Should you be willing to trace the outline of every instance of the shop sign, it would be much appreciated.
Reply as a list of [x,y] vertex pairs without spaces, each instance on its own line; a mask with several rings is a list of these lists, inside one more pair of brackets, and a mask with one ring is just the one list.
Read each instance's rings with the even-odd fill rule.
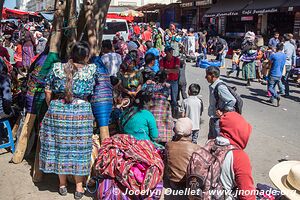
[[248,15],[261,14],[274,13],[279,11],[278,8],[272,8],[270,9],[261,9],[247,10],[243,10],[242,13],[244,15]]
[[253,19],[253,16],[242,16],[241,19],[241,21],[253,21],[254,17]]
[[208,5],[212,4],[212,0],[203,0],[201,1],[196,1],[196,6],[201,6]]
[[209,18],[214,17],[220,17],[233,16],[237,16],[240,14],[237,12],[233,11],[232,12],[222,13],[210,14],[206,14],[203,16]]
[[187,7],[193,7],[194,6],[194,2],[190,2],[188,3],[184,3],[180,4],[180,7],[184,8]]

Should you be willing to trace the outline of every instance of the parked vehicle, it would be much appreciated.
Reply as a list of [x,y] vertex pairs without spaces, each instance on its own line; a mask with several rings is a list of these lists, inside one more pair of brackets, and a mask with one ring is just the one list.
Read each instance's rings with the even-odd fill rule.
[[119,32],[126,42],[128,40],[129,34],[129,29],[127,21],[123,19],[106,19],[105,28],[104,26],[103,35],[103,40],[104,40],[108,39],[113,40],[113,37],[117,34],[115,33]]

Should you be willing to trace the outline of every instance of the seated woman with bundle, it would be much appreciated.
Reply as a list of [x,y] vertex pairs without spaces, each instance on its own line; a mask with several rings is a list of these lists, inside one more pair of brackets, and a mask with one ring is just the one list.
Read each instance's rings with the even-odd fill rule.
[[[120,124],[121,134],[117,134],[109,138],[105,139],[101,145],[95,166],[96,172],[100,175],[99,184],[97,191],[97,199],[121,199],[126,200],[135,199],[156,200],[160,199],[160,195],[163,188],[163,181],[164,165],[162,157],[154,142],[158,135],[158,132],[155,119],[151,112],[146,110],[146,106],[151,98],[152,94],[140,90],[137,94],[132,106],[126,109],[122,114],[120,120]],[[153,193],[139,194],[139,191],[153,191]],[[126,191],[136,191],[135,194],[126,193]],[[154,194],[153,197],[149,195]],[[117,193],[113,191],[119,191]]]
[[156,121],[152,113],[147,110],[147,103],[151,100],[152,94],[152,93],[141,91],[137,93],[134,103],[133,101],[133,106],[125,110],[121,116],[120,121],[120,127],[121,131],[134,137],[138,140],[148,140],[152,141],[152,143],[156,144],[155,140],[158,136],[158,131]]
[[166,83],[167,75],[165,71],[159,71],[151,81],[151,79],[146,81],[146,83],[142,86],[142,90],[149,93],[150,91],[152,94],[151,100],[149,103],[148,108],[150,112],[154,115],[157,125],[159,133],[159,134],[155,141],[163,145],[168,142],[172,140],[174,134],[173,131],[174,124],[172,116],[171,106],[169,100],[168,102],[168,98],[170,94],[170,84]]

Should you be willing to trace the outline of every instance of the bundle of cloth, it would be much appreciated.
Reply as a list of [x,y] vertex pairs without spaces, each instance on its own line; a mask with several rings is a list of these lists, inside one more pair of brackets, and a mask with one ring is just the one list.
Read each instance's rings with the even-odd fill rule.
[[255,46],[255,37],[256,37],[254,32],[249,31],[245,34],[244,39],[241,46],[242,50],[243,53],[248,51],[254,48],[252,47]]
[[[150,141],[142,140],[137,140],[132,136],[124,134],[119,134],[106,139],[104,141],[99,151],[97,161],[96,159],[95,168],[99,177],[101,177],[97,195],[98,199],[149,199],[159,199],[161,192],[154,192],[163,189],[162,181],[164,169],[163,161],[155,147]],[[134,195],[130,195],[125,191],[138,191]],[[151,191],[143,195],[142,191]],[[121,192],[113,192],[117,190]]]

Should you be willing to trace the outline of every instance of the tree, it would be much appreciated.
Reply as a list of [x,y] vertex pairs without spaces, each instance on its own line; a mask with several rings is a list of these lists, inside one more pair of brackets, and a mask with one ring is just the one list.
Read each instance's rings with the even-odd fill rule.
[[84,0],[85,19],[87,27],[87,31],[88,41],[92,51],[92,55],[99,55],[102,41],[102,37],[103,29],[106,17],[111,0],[93,0],[95,1]]

